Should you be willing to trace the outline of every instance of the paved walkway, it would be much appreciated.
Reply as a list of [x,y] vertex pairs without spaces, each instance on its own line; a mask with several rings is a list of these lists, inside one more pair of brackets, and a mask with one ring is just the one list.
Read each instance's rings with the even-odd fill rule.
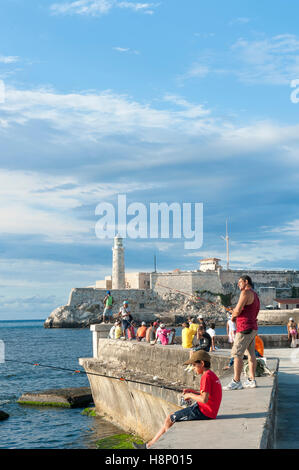
[[289,348],[287,349],[273,349],[265,350],[266,357],[277,357],[280,359],[278,379],[278,392],[277,415],[277,424],[276,449],[299,449],[299,405],[298,401],[299,393],[299,348],[293,349]]

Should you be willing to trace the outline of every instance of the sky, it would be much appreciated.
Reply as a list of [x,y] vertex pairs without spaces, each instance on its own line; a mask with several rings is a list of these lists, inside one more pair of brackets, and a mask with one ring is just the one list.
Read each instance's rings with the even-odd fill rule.
[[[97,209],[101,204],[111,204],[117,212],[118,195],[125,195],[128,206],[136,203],[146,208],[148,222],[150,203],[203,204],[202,232],[204,240],[199,248],[186,249],[183,238],[158,238],[144,237],[124,239],[126,271],[153,271],[155,255],[158,271],[195,270],[199,268],[199,260],[206,257],[218,257],[226,268],[225,224],[227,219],[230,241],[230,268],[244,271],[252,269],[298,269],[299,253],[298,246],[299,224],[298,204],[299,148],[299,38],[298,27],[299,5],[297,0],[247,0],[187,0],[136,1],[108,0],[2,0],[0,7],[0,319],[46,319],[53,309],[67,303],[71,287],[88,287],[111,273],[113,239],[97,237],[96,224],[101,218]],[[133,213],[127,217],[127,223],[133,219]]]

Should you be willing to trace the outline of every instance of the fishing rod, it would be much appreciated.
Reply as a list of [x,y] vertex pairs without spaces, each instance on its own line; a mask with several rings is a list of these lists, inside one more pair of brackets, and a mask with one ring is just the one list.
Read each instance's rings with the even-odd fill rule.
[[152,386],[173,391],[182,393],[182,389],[180,389],[159,384],[143,382],[131,379],[128,379],[124,377],[117,377],[104,374],[95,373],[93,372],[89,372],[67,368],[49,365],[37,363],[33,363],[24,361],[18,361],[9,359],[5,359],[6,362],[12,362],[20,364],[35,366],[54,369],[59,370],[68,371],[74,373],[98,376],[113,379],[119,380],[123,382],[131,382],[144,385]]
[[[194,297],[193,293],[192,295],[191,295],[185,292],[172,288],[168,286],[166,286],[159,284],[155,284],[159,287],[162,287],[167,289],[175,291],[188,297]],[[196,298],[196,300],[201,300],[207,303],[209,303],[215,306],[217,306],[217,304],[216,303],[209,300],[203,298],[197,295]],[[232,310],[229,308],[223,306],[224,309],[231,313],[232,313]]]

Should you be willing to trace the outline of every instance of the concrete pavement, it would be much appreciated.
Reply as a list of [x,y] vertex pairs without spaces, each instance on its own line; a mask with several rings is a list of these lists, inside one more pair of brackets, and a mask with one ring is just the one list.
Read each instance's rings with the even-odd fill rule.
[[[257,378],[257,388],[231,391],[224,391],[221,405],[217,419],[209,421],[196,421],[175,423],[151,449],[253,449],[274,447],[275,404],[276,396],[275,397],[277,377],[267,376]],[[267,364],[271,370],[276,370],[278,363],[273,349],[265,350],[265,354],[268,359]],[[222,385],[226,385],[231,379],[231,375],[221,379]],[[219,351],[222,355],[224,350]]]
[[299,348],[294,349],[289,348],[287,349],[282,349],[268,350],[272,357],[274,356],[279,357],[280,361],[278,379],[277,421],[276,422],[276,438],[275,449],[299,449],[299,360]]

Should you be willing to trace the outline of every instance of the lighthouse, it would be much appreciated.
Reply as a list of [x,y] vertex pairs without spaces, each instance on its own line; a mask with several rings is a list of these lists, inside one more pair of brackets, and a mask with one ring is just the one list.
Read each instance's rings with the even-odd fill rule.
[[112,249],[113,254],[112,277],[112,289],[125,289],[125,276],[124,253],[123,240],[118,234],[114,239],[114,245]]

